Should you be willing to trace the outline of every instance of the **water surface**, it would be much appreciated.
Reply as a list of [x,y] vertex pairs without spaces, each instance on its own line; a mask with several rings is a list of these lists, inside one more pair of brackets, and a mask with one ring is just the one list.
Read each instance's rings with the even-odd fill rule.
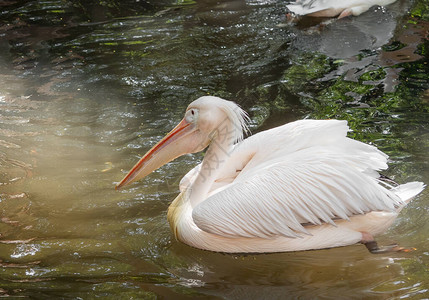
[[394,226],[378,241],[416,247],[416,251],[405,254],[371,255],[360,245],[327,250],[261,255],[234,255],[214,253],[191,248],[174,240],[166,219],[167,207],[177,194],[179,179],[202,159],[202,154],[187,155],[161,168],[143,180],[121,191],[115,191],[114,186],[144,153],[179,121],[187,105],[199,96],[210,94],[234,100],[250,113],[253,133],[301,118],[340,118],[349,120],[354,138],[373,143],[391,156],[388,175],[399,182],[415,180],[429,182],[428,161],[429,136],[427,43],[424,39],[429,24],[420,16],[407,13],[424,2],[399,1],[385,9],[376,7],[359,17],[340,20],[303,20],[294,24],[287,23],[285,1],[206,1],[171,3],[121,1],[112,6],[79,2],[73,5],[60,1],[10,1],[0,5],[0,266],[0,295],[38,299],[55,298],[144,298],[191,299],[198,298],[239,299],[330,298],[383,299],[399,297],[418,299],[428,297],[429,244],[427,215],[429,200],[426,192],[404,209]]

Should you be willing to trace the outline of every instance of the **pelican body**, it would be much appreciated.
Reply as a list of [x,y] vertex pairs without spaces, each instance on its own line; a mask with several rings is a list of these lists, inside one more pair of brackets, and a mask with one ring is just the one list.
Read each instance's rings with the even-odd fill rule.
[[181,155],[201,151],[208,147],[202,162],[184,176],[180,183],[180,193],[168,208],[168,220],[176,239],[196,248],[220,252],[243,253],[282,252],[327,248],[350,245],[360,242],[373,241],[373,237],[386,231],[396,218],[402,207],[424,189],[424,183],[412,182],[394,187],[388,187],[380,181],[378,171],[387,168],[387,155],[374,147],[346,137],[348,129],[347,122],[339,120],[301,120],[258,133],[243,140],[243,133],[247,131],[247,114],[233,102],[206,95],[196,100],[189,105],[182,121],[158,143],[146,153],[116,187],[120,188],[144,177],[156,169]]
[[373,6],[378,5],[382,6],[390,4],[397,0],[326,0],[298,0],[286,6],[290,11],[297,15],[306,15],[316,17],[333,17],[338,16],[338,18],[342,18],[350,15],[357,16],[361,14],[366,11]]

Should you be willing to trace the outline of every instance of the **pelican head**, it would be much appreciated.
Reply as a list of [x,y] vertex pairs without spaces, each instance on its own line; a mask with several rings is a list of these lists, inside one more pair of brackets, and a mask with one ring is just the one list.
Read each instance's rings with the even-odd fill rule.
[[212,96],[204,96],[192,102],[187,108],[184,117],[179,124],[145,154],[121,181],[116,185],[116,189],[120,188],[144,177],[165,164],[184,154],[198,152],[204,149],[214,140],[222,136],[222,142],[226,141],[232,144],[243,139],[243,131],[247,131],[247,115],[238,105],[233,102]]

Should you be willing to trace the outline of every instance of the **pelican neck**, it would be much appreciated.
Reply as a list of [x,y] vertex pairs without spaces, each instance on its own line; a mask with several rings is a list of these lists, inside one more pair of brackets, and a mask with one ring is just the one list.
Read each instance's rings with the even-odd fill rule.
[[233,147],[232,139],[217,135],[211,141],[203,159],[200,170],[195,180],[190,187],[190,201],[193,208],[206,199],[212,185],[218,176],[225,164],[232,151]]

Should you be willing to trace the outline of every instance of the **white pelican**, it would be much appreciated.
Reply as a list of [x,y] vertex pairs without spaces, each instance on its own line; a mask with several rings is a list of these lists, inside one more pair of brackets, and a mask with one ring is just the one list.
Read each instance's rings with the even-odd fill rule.
[[339,16],[338,18],[346,17],[352,15],[357,16],[365,12],[371,7],[377,5],[384,6],[392,3],[397,0],[298,0],[286,6],[290,11],[297,15],[305,15],[317,17],[332,17]]
[[372,237],[385,231],[393,222],[401,209],[413,197],[422,191],[425,186],[420,182],[412,182],[393,188],[386,188],[379,178],[377,170],[387,169],[387,155],[372,146],[347,138],[348,127],[346,121],[334,120],[301,120],[261,132],[242,140],[248,118],[245,112],[233,102],[206,95],[196,100],[189,105],[181,122],[156,145],[148,151],[115,188],[120,188],[147,175],[164,164],[186,153],[195,153],[208,147],[202,163],[186,174],[180,184],[180,193],[169,207],[168,218],[176,239],[194,247],[219,252],[242,253],[282,252],[326,248],[349,245],[360,242],[365,243],[370,251],[380,251]]

